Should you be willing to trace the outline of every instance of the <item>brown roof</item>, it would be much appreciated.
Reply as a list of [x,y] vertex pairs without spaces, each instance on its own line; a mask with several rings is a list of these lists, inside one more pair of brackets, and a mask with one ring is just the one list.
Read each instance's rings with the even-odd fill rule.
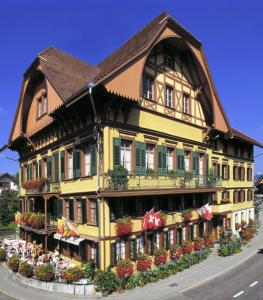
[[235,137],[240,139],[251,144],[253,144],[261,148],[263,148],[263,144],[260,143],[254,139],[237,130],[233,128],[232,127],[232,132],[234,136]]
[[57,91],[64,101],[73,94],[77,92],[81,87],[86,85],[88,81],[93,80],[96,75],[98,74],[99,70],[98,66],[91,65],[76,58],[54,47],[50,47],[38,54],[38,60],[43,72],[48,79]]

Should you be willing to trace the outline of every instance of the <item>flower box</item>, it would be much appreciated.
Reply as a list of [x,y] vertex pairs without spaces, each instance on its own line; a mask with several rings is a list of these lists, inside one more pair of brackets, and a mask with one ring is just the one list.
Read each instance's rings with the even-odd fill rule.
[[133,273],[134,272],[132,262],[130,260],[126,259],[127,260],[120,260],[117,262],[116,271],[117,274],[119,278],[129,278]]
[[116,222],[116,232],[118,236],[122,236],[129,235],[132,231],[132,225],[131,218],[129,217],[125,217],[118,219]]
[[137,270],[140,271],[146,271],[151,268],[152,261],[150,257],[148,255],[144,254],[141,255],[137,257],[137,261],[136,266],[137,264]]

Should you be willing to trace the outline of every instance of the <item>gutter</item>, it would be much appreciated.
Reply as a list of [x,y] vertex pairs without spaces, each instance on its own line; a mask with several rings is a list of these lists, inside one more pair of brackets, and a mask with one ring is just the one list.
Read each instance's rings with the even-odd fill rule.
[[99,117],[98,116],[94,102],[93,93],[92,95],[93,87],[95,86],[93,82],[88,82],[88,93],[90,97],[90,101],[93,109],[95,126],[94,131],[94,136],[97,144],[98,154],[97,176],[98,177],[96,195],[97,193],[97,206],[98,212],[97,210],[98,236],[98,249],[97,247],[98,255],[97,253],[99,268],[100,270],[102,265],[101,258],[101,253],[100,249],[101,245],[100,246],[101,236],[101,218],[100,214],[101,202],[100,188],[101,168],[100,169],[101,163],[101,121]]

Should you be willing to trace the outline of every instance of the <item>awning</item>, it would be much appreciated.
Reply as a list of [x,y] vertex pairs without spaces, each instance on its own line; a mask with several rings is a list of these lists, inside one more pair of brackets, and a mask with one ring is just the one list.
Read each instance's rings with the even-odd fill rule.
[[84,239],[80,237],[64,237],[60,234],[56,233],[55,235],[54,233],[54,238],[61,241],[68,243],[73,244],[78,246],[80,243],[80,242],[84,241]]

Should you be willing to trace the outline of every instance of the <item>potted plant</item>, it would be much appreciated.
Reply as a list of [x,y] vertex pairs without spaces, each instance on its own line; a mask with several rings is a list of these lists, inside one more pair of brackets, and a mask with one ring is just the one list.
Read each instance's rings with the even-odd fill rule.
[[122,236],[129,235],[132,231],[132,224],[131,217],[123,217],[116,220],[116,232],[118,236]]
[[147,269],[151,269],[152,260],[149,256],[145,254],[140,254],[142,255],[138,255],[136,265],[137,265],[137,269],[138,271],[142,271],[143,272],[149,270]]
[[121,278],[125,279],[130,277],[133,273],[133,265],[131,261],[127,259],[123,260],[119,260],[117,263],[116,269],[116,273],[119,278]]
[[66,283],[70,283],[77,282],[81,279],[84,278],[84,272],[80,267],[76,266],[65,270],[62,275],[62,277],[65,281]]
[[46,282],[50,282],[54,280],[55,276],[55,274],[53,266],[49,264],[44,264],[37,266],[35,271],[35,275],[38,280]]
[[26,262],[20,262],[19,264],[18,271],[22,276],[27,277],[29,278],[33,276],[33,269],[32,265],[31,265]]
[[112,190],[127,189],[128,185],[128,177],[129,173],[127,169],[121,166],[117,167],[115,167],[114,170],[109,171],[108,173],[107,180],[109,188]]
[[164,249],[156,249],[154,253],[154,264],[157,266],[161,265],[166,263],[167,259],[167,251]]
[[177,244],[171,247],[170,248],[170,256],[172,260],[177,260],[181,257],[183,253],[182,248],[180,245]]

